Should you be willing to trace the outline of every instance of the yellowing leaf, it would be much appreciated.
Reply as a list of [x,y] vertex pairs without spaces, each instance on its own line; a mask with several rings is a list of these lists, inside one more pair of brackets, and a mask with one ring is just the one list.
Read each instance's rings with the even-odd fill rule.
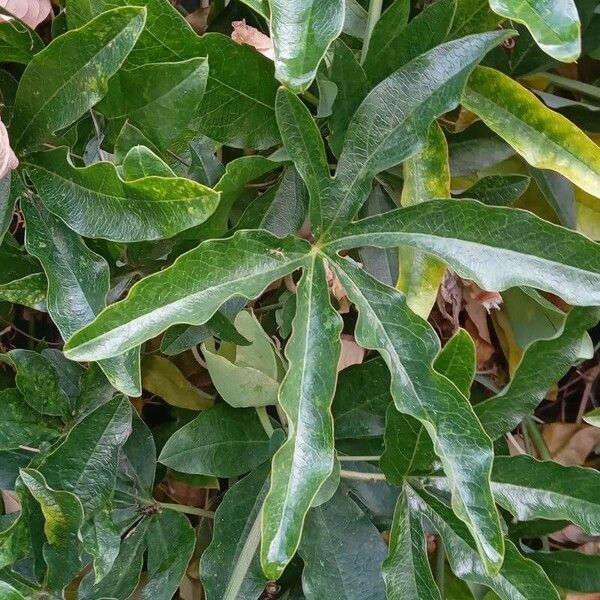
[[209,408],[213,403],[213,398],[192,385],[172,362],[162,356],[150,355],[144,358],[142,366],[142,387],[148,391],[157,395],[171,405],[192,410],[200,410]]

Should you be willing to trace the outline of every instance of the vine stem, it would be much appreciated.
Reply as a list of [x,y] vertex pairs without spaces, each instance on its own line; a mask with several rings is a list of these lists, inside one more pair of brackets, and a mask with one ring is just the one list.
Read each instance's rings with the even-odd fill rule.
[[367,481],[385,481],[386,479],[384,474],[380,473],[371,473],[355,471],[341,469],[340,472],[340,476],[343,478],[356,480]]
[[206,510],[201,508],[184,505],[174,503],[170,503],[158,502],[159,506],[163,508],[168,509],[187,514],[200,516],[213,519],[215,514],[213,511]]
[[378,455],[366,456],[340,456],[338,455],[337,459],[341,462],[362,462],[379,461],[382,457]]
[[552,456],[546,444],[540,431],[531,417],[526,417],[523,421],[523,425],[527,432],[540,457],[544,460],[552,461]]
[[364,64],[368,51],[370,40],[375,26],[381,15],[382,10],[383,0],[370,0],[369,4],[365,34],[362,47],[360,61],[360,65]]

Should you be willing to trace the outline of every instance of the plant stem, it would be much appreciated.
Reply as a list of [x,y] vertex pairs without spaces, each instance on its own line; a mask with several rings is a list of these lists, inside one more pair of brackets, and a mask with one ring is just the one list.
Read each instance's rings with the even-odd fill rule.
[[268,437],[271,438],[273,434],[274,429],[270,421],[270,419],[265,407],[263,406],[261,407],[255,407],[256,412],[263,427]]
[[174,503],[170,503],[158,502],[160,507],[168,509],[187,514],[195,515],[204,517],[213,519],[215,512],[206,510],[201,508],[189,506]]
[[340,470],[340,476],[343,478],[356,480],[367,481],[385,481],[386,479],[384,474],[380,473],[372,473],[362,472],[347,470]]
[[370,0],[369,5],[365,35],[363,41],[360,61],[361,66],[365,61],[367,54],[372,33],[378,20],[381,16],[383,0]]
[[259,307],[253,309],[253,313],[258,314],[268,312],[272,310],[276,310],[282,308],[283,304],[283,303],[279,302]]
[[310,104],[316,107],[318,107],[319,103],[319,99],[313,94],[307,91],[306,91],[301,94],[302,98],[308,102]]
[[526,417],[523,421],[523,425],[530,437],[540,457],[544,460],[552,460],[552,456],[545,442],[541,433],[537,427],[534,421],[531,417]]
[[372,456],[338,456],[338,460],[341,462],[360,462],[379,461],[382,456],[374,455]]

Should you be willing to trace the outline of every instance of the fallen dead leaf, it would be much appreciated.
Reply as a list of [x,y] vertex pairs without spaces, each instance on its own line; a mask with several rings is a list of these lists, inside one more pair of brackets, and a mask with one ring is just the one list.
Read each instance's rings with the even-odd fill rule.
[[262,54],[271,60],[274,60],[274,53],[273,44],[271,38],[254,27],[247,25],[245,19],[232,22],[233,30],[231,37],[235,42],[252,46]]
[[31,28],[34,29],[50,15],[52,9],[50,0],[0,0],[0,6],[19,19]]
[[7,175],[7,174],[18,166],[19,162],[10,145],[8,132],[4,124],[0,119],[0,179]]
[[354,364],[360,364],[364,361],[366,350],[356,343],[354,336],[347,334],[341,334],[341,352],[337,370],[338,372]]
[[564,465],[583,465],[589,455],[600,442],[600,428],[584,424],[560,423],[551,423],[544,426],[542,432],[546,444],[554,459],[558,462]]

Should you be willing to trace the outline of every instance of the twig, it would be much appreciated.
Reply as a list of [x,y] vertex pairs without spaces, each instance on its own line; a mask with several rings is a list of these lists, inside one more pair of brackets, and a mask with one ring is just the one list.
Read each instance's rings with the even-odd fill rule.
[[215,512],[206,510],[201,508],[184,505],[174,503],[170,503],[159,502],[158,505],[162,508],[168,509],[184,513],[213,519]]
[[386,481],[386,476],[382,473],[371,473],[346,470],[341,469],[340,473],[340,477],[348,479],[366,481]]

